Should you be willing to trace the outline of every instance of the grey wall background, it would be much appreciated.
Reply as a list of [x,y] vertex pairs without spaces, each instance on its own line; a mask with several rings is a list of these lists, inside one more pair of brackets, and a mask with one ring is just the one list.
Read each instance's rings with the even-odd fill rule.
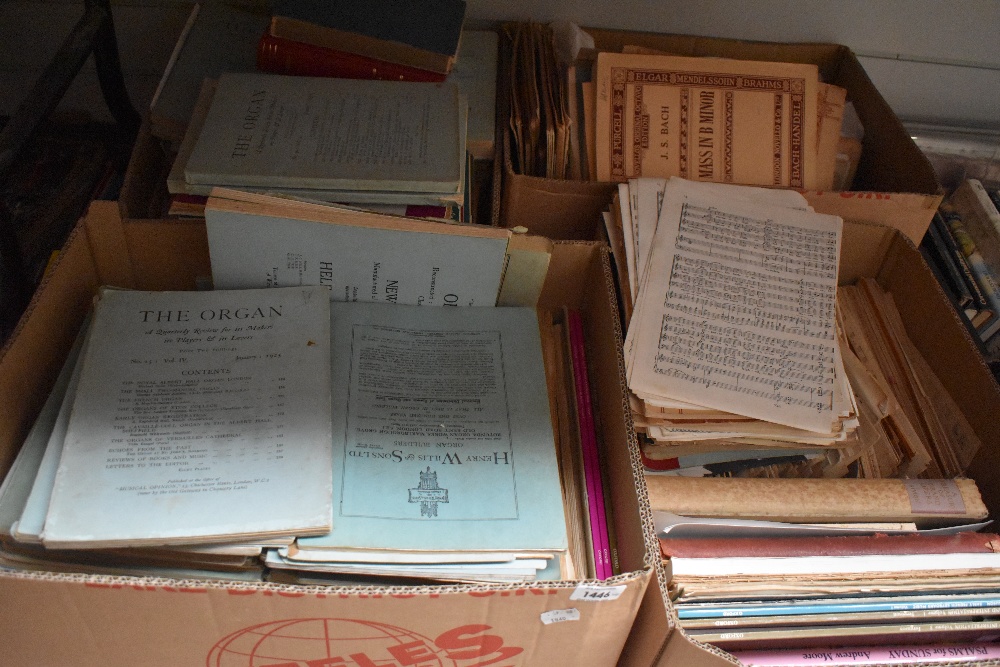
[[[1000,0],[980,0],[701,0],[468,0],[467,22],[477,27],[504,20],[571,20],[581,25],[771,41],[815,41],[840,43],[852,48],[888,102],[904,122],[954,126],[1000,133]],[[0,3],[0,73],[5,87],[0,99],[0,113],[9,113],[22,98],[82,12],[82,0],[6,0]],[[191,5],[177,0],[112,0],[126,81],[136,107],[147,106]],[[92,66],[88,64],[65,99],[60,111],[107,119]],[[267,9],[267,0],[242,0],[241,4]]]

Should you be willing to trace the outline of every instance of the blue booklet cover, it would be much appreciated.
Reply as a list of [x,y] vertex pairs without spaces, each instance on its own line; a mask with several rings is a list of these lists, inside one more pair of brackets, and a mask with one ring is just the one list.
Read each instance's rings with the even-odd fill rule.
[[428,308],[387,304],[332,302],[334,461],[334,511],[332,531],[328,535],[299,539],[298,548],[419,552],[563,552],[567,547],[567,534],[537,319],[533,308]]

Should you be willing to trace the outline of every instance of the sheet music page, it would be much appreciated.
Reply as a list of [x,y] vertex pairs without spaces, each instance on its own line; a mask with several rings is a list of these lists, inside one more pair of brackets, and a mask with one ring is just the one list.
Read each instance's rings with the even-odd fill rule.
[[833,402],[835,374],[835,302],[842,221],[839,217],[695,194],[665,198],[645,280],[629,332],[629,386],[637,394],[673,398],[821,433],[829,433],[835,417]]
[[816,139],[818,128],[818,71],[814,65],[715,58],[599,52],[595,65],[596,99],[595,137],[598,181],[622,182],[630,178],[679,176],[690,180],[811,189],[816,189]]
[[[668,199],[675,202],[690,196],[719,197],[732,201],[743,201],[810,211],[813,210],[804,196],[797,191],[777,188],[769,188],[721,183],[693,181],[677,177],[666,179],[631,179],[638,184],[644,181],[652,185],[656,196],[655,206],[656,216],[655,220],[645,222],[647,232],[642,251],[642,268],[638,274],[638,281],[640,288],[645,283],[655,235],[663,209],[663,202]],[[633,344],[632,329],[628,329],[625,345],[625,356],[631,373],[631,349]],[[641,296],[636,296],[634,308],[637,312],[641,307]],[[644,209],[653,204],[649,195],[645,195],[646,206],[638,205]]]

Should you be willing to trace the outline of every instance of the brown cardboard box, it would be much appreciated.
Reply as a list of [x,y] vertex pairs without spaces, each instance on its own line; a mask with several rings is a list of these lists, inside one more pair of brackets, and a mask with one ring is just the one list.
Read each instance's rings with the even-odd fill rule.
[[[619,555],[625,574],[600,582],[542,582],[531,586],[493,585],[335,588],[39,573],[0,570],[0,665],[134,666],[209,665],[213,667],[375,665],[523,666],[538,665],[613,665],[617,659],[652,574],[635,477],[637,459],[630,445],[623,387],[622,341],[606,249],[596,243],[557,242],[538,305],[549,309],[568,305],[584,312],[601,435],[607,454]],[[204,221],[122,220],[116,202],[96,202],[78,225],[0,357],[0,473],[5,473],[39,410],[98,286],[104,284],[143,289],[194,289],[210,272]],[[583,600],[580,594],[595,590],[600,594]]]
[[[784,44],[677,35],[616,31],[593,28],[584,28],[594,39],[597,50],[620,51],[624,45],[635,45],[687,56],[706,56],[816,64],[823,80],[846,88],[864,127],[863,149],[850,197],[874,198],[878,192],[887,201],[885,223],[900,229],[915,243],[919,243],[941,199],[942,192],[934,171],[869,78],[851,50],[843,45],[812,43]],[[510,132],[505,130],[502,134],[504,174],[499,200],[498,224],[505,227],[526,226],[530,233],[556,239],[594,238],[600,222],[600,214],[609,204],[614,184],[550,179],[515,174],[512,169]],[[827,213],[829,205],[840,205],[834,199],[844,193],[811,192],[806,195],[817,211]],[[498,98],[501,118],[509,117],[509,96],[501,94]],[[507,68],[502,64],[498,91],[510,91]],[[510,62],[509,51],[501,50],[501,63]],[[501,39],[502,46],[509,49],[509,42]]]
[[[1000,481],[995,473],[1000,463],[1000,389],[959,317],[915,246],[898,230],[857,220],[841,211],[845,218],[840,275],[841,284],[851,284],[861,277],[873,277],[893,296],[911,338],[958,403],[983,442],[983,447],[968,470],[968,477],[975,478],[992,517],[1000,516]],[[659,586],[650,586],[622,657],[622,664],[697,667],[732,664],[732,658],[714,648],[705,648],[689,639],[676,626],[666,587],[670,575],[659,563],[658,546],[649,559],[656,564]],[[652,531],[652,525],[647,521],[647,530]]]

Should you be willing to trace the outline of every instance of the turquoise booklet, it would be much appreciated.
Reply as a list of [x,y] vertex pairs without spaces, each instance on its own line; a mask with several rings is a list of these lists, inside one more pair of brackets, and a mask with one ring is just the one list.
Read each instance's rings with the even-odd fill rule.
[[419,554],[424,563],[428,552],[440,553],[442,561],[476,560],[475,553],[498,552],[516,557],[562,558],[567,548],[567,532],[537,319],[533,308],[429,308],[385,304],[331,302],[334,447],[334,527],[328,535],[302,538],[288,551],[296,558],[315,561],[327,550],[337,561],[353,551],[363,561],[403,562]]

